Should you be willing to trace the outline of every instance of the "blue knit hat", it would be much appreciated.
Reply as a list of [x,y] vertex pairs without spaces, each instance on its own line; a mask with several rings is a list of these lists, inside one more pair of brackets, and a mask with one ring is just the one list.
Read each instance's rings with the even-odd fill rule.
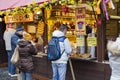
[[23,26],[21,25],[19,25],[16,29],[16,31],[20,31],[24,30]]

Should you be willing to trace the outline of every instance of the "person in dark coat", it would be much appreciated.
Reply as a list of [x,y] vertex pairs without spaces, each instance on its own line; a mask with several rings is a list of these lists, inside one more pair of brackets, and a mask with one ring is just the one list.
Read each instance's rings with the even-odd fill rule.
[[[12,47],[11,55],[11,59],[12,57],[12,56],[17,45],[19,40],[22,39],[23,39],[23,33],[24,29],[23,26],[19,25],[16,29],[16,31],[14,35],[12,36],[11,41],[11,49]],[[11,63],[11,69],[10,73],[11,75],[10,76],[12,77],[17,76],[16,73],[16,66],[15,65]]]
[[3,63],[7,62],[7,53],[5,49],[5,42],[3,38],[3,35],[6,28],[6,23],[5,25],[4,16],[6,15],[2,14],[4,15],[0,15],[0,64]]
[[30,34],[25,34],[27,37],[22,40],[21,39],[18,43],[19,48],[18,46],[19,56],[20,57],[18,63],[19,67],[18,67],[21,73],[22,79],[23,80],[32,80],[32,71],[34,67],[32,57],[32,55],[36,55],[37,53],[37,49],[36,48],[29,39],[31,39]]

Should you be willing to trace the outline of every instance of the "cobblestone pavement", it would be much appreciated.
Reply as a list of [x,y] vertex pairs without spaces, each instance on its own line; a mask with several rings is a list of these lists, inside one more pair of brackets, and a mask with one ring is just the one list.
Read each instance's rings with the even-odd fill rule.
[[17,80],[17,77],[11,77],[8,75],[8,71],[7,67],[0,67],[0,80]]

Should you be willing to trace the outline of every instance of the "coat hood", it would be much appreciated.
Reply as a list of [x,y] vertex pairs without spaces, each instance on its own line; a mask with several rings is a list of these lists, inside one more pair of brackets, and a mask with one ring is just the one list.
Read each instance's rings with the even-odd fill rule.
[[57,30],[55,31],[54,31],[52,35],[56,37],[59,37],[64,36],[66,35],[62,32],[58,30]]
[[107,50],[113,54],[114,55],[120,55],[120,38],[119,37],[115,40],[117,41],[108,41],[107,48]]
[[18,46],[20,47],[24,47],[32,43],[29,41],[22,40],[18,42]]

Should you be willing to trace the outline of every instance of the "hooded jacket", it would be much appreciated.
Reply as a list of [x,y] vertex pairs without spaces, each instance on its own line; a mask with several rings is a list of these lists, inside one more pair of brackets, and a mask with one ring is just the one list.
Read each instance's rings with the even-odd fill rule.
[[18,39],[19,40],[23,38],[24,37],[16,32],[15,33],[12,37],[11,40],[11,45],[12,51],[13,53],[18,43]]
[[20,57],[18,62],[19,68],[21,71],[26,72],[32,72],[33,68],[33,64],[32,55],[36,55],[37,54],[37,50],[36,49],[32,44],[30,41],[28,41],[22,40],[18,42],[18,47],[19,45],[18,49],[19,53],[19,57]]
[[[63,54],[62,54],[61,58],[55,61],[52,61],[52,63],[67,63],[69,56],[69,55],[72,51],[72,49],[69,42],[68,38],[67,38],[63,41],[65,42],[59,42],[61,51],[61,54],[65,48],[65,50]],[[65,36],[66,35],[62,32],[58,30],[57,30],[53,32],[52,36],[59,37]]]
[[116,41],[109,41],[107,45],[108,53],[110,66],[112,70],[111,77],[111,79],[109,80],[120,80],[120,38],[117,38]]

